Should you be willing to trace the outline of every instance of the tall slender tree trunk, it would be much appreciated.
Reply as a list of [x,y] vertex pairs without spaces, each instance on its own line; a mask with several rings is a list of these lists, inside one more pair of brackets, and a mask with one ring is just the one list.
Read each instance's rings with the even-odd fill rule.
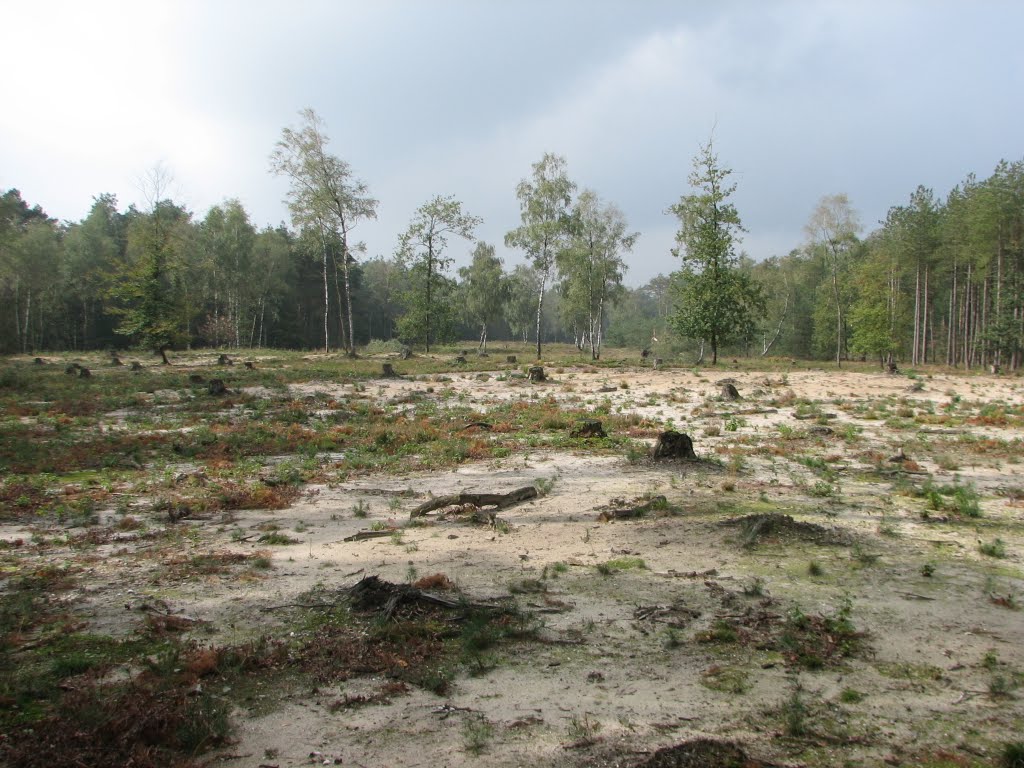
[[841,356],[843,345],[843,315],[838,282],[837,268],[834,266],[832,278],[834,298],[836,303],[837,321],[836,331],[837,337],[836,357],[837,367],[841,367]]
[[23,353],[27,353],[31,345],[30,340],[30,325],[32,298],[32,291],[30,289],[26,291],[26,304],[24,316],[23,347]]
[[320,233],[322,242],[323,256],[323,268],[322,272],[323,282],[324,310],[323,331],[324,329],[324,347],[325,353],[329,353],[329,308],[328,269],[328,251],[322,221],[320,224]]
[[336,257],[332,255],[332,259],[334,266],[334,286],[335,298],[338,309],[337,313],[339,326],[338,331],[338,340],[340,345],[344,346],[346,337],[345,332],[345,327],[342,298],[338,277],[339,271]]
[[957,262],[954,256],[952,275],[952,284],[949,299],[949,317],[947,325],[947,338],[946,361],[947,365],[956,367],[956,325],[957,321],[956,314],[957,274]]
[[345,297],[347,307],[348,327],[348,335],[347,354],[352,357],[355,356],[353,312],[351,296],[350,272],[349,267],[348,228],[347,224],[343,219],[342,224],[342,257]]
[[538,299],[536,319],[536,359],[540,360],[542,356],[542,347],[541,334],[542,318],[543,302],[547,279],[547,269],[542,274],[540,287],[538,295]]
[[426,281],[426,309],[424,321],[425,323],[425,351],[429,354],[431,339],[432,281],[433,263],[432,240],[429,236],[428,239],[427,268]]
[[913,327],[913,337],[911,359],[911,365],[917,365],[919,361],[920,319],[921,296],[920,294],[921,278],[921,273],[920,262],[917,263],[915,274],[915,297]]
[[929,308],[929,267],[925,264],[922,310],[922,336],[921,359],[921,363],[927,363],[928,359]]

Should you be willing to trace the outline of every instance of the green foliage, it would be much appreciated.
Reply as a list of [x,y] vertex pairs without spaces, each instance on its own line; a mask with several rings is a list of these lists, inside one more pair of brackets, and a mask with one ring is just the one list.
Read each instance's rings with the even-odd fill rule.
[[677,247],[672,253],[682,258],[683,267],[676,277],[676,308],[672,322],[681,335],[706,342],[711,346],[713,364],[717,362],[718,347],[731,342],[748,342],[753,336],[756,327],[754,318],[764,313],[765,301],[760,288],[752,279],[749,271],[742,270],[734,248],[743,229],[736,207],[728,201],[736,186],[727,182],[732,170],[721,167],[710,140],[696,155],[688,181],[695,191],[683,197],[669,210],[679,218],[680,228],[676,235]]
[[570,205],[576,186],[568,177],[565,158],[546,152],[541,160],[533,165],[532,178],[523,180],[517,185],[516,194],[520,204],[521,225],[504,236],[506,246],[522,250],[531,262],[538,279],[537,291],[535,336],[537,359],[542,355],[541,330],[544,296],[557,255],[564,245],[571,226]]
[[461,203],[450,196],[438,196],[418,208],[407,230],[401,235],[396,256],[405,264],[411,264],[412,285],[405,297],[407,312],[399,321],[399,334],[404,341],[421,343],[429,353],[432,342],[442,343],[451,339],[455,318],[455,310],[452,298],[455,283],[444,274],[453,260],[444,253],[451,235],[471,240],[475,228],[482,220],[463,211]]
[[474,248],[471,265],[460,269],[459,273],[462,278],[462,295],[465,301],[465,312],[468,319],[480,327],[480,350],[485,352],[489,325],[501,317],[510,294],[511,287],[503,272],[501,259],[496,256],[494,246],[483,242],[477,242]]

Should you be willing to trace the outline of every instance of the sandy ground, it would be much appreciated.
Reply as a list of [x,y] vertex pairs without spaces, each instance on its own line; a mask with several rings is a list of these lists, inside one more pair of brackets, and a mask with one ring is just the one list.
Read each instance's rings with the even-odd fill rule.
[[[153,564],[133,556],[130,544],[106,544],[90,567],[88,587],[72,597],[76,609],[100,631],[117,631],[140,603],[159,599],[181,613],[209,621],[214,642],[228,643],[259,630],[273,632],[287,616],[286,606],[318,583],[333,590],[373,573],[394,582],[442,572],[475,599],[501,598],[525,579],[542,580],[547,592],[517,596],[521,606],[543,617],[541,641],[498,651],[500,662],[484,675],[460,677],[446,697],[416,690],[387,704],[331,711],[339,696],[378,689],[383,681],[370,678],[328,688],[282,691],[270,711],[259,700],[235,712],[238,739],[216,764],[242,768],[328,764],[364,766],[536,766],[633,765],[656,748],[703,735],[739,741],[749,753],[786,765],[920,764],[922,754],[945,751],[965,761],[991,761],[1004,741],[1021,738],[1024,721],[1020,692],[991,696],[992,657],[1009,680],[1024,670],[1024,612],[997,605],[990,594],[1024,595],[1024,508],[1013,492],[1023,486],[1020,442],[994,457],[965,449],[962,430],[940,426],[898,430],[851,410],[849,405],[895,398],[906,408],[939,410],[953,400],[1022,404],[1021,379],[935,375],[912,382],[905,377],[798,370],[789,373],[561,370],[542,385],[456,374],[439,381],[397,379],[367,384],[365,397],[398,405],[412,392],[443,402],[462,397],[482,410],[507,399],[551,396],[574,406],[610,401],[612,412],[636,413],[692,434],[698,454],[720,463],[678,464],[539,449],[497,461],[468,463],[453,471],[363,477],[356,481],[311,488],[289,510],[241,512],[230,523],[209,521],[189,549],[253,551],[263,546],[231,535],[272,521],[303,543],[273,550],[274,568],[268,578],[147,582]],[[796,607],[808,614],[835,612],[847,599],[869,650],[833,669],[795,671],[774,650],[697,642],[718,619],[761,610],[783,617]],[[938,483],[971,483],[980,491],[983,516],[977,525],[924,521],[921,500],[891,493],[891,483],[867,477],[866,450],[892,455],[901,449]],[[504,529],[430,518],[426,526],[406,528],[399,545],[387,537],[345,543],[344,538],[377,522],[404,526],[413,507],[432,495],[471,491],[505,492],[540,480],[551,484],[548,494],[498,513]],[[774,510],[843,534],[845,546],[791,538],[744,550],[729,518]],[[779,438],[779,425],[805,431],[816,422],[796,418],[802,403],[817,403],[833,432],[799,448],[799,453],[826,457],[839,472],[836,494],[824,498],[807,492],[818,479]],[[613,499],[632,499],[643,494],[664,494],[677,514],[601,523],[596,514]],[[798,687],[810,713],[812,738],[788,739],[781,708]],[[641,557],[647,567],[602,576],[595,566],[620,557]],[[324,382],[293,386],[294,396],[322,392],[341,399],[352,389]],[[977,542],[997,536],[1006,543],[1007,557],[995,561],[978,553]],[[969,426],[970,435],[1013,441],[1022,434],[1004,427]],[[491,726],[479,755],[467,748],[467,732],[483,721]],[[731,379],[745,399],[735,403],[714,401],[723,378]],[[738,674],[742,691],[714,689],[721,671]],[[861,431],[856,441],[836,436],[849,424]],[[729,460],[737,446],[746,450],[740,464]],[[862,694],[858,701],[840,699],[848,689]],[[757,579],[763,595],[745,594]],[[954,457],[943,470],[934,456]],[[777,453],[755,452],[757,446],[781,448]]]

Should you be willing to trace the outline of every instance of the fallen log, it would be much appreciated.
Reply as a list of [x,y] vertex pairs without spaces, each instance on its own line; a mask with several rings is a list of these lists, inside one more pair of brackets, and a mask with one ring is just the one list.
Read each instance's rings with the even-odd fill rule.
[[395,529],[369,530],[360,531],[343,539],[344,542],[359,541],[376,538],[389,537],[395,534],[400,529],[394,528]]
[[504,494],[462,492],[458,494],[438,497],[428,500],[411,511],[410,518],[420,517],[430,512],[447,507],[470,504],[478,507],[493,506],[500,510],[536,497],[540,494],[535,486],[526,486]]
[[629,506],[613,508],[601,511],[596,518],[601,522],[608,522],[614,520],[620,520],[641,518],[651,511],[668,508],[668,501],[664,495],[657,495],[645,501],[641,498],[636,500]]

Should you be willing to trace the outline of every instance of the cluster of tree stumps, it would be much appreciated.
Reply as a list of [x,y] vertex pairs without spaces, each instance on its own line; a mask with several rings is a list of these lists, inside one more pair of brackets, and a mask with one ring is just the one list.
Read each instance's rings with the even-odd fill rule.
[[76,362],[74,362],[65,367],[65,374],[75,376],[79,378],[90,378],[92,374],[90,370]]

